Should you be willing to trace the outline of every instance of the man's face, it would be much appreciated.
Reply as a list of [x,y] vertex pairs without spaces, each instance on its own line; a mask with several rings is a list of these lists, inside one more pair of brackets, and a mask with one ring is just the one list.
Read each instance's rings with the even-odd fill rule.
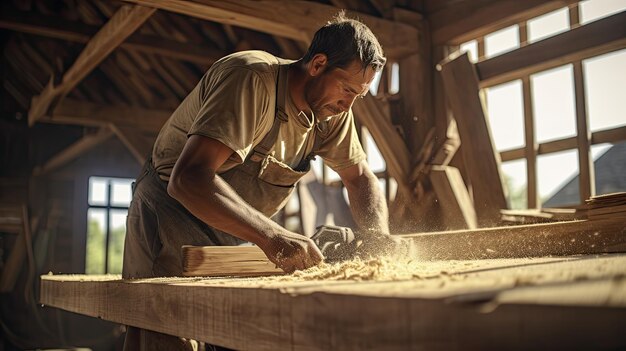
[[375,72],[371,67],[367,67],[364,71],[360,62],[357,59],[344,68],[334,68],[329,70],[325,70],[320,74],[316,76],[307,84],[305,92],[305,98],[318,120],[323,120],[331,116],[336,115],[349,110],[357,97],[361,97],[365,96],[374,77]]

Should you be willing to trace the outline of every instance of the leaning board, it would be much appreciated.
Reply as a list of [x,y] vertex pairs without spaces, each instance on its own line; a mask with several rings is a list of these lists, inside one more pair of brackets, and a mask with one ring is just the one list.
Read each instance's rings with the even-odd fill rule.
[[421,270],[411,280],[359,282],[351,281],[290,281],[285,277],[237,278],[161,278],[138,280],[122,280],[117,276],[42,276],[41,303],[50,306],[111,321],[204,341],[235,349],[275,350],[282,349],[315,350],[372,349],[398,350],[415,349],[589,349],[606,348],[617,349],[626,347],[626,268],[626,255],[616,255],[549,258],[424,262]]

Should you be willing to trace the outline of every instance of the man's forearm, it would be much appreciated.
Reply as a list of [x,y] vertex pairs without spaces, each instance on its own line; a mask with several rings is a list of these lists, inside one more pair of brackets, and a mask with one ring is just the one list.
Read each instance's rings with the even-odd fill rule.
[[388,215],[388,211],[386,201],[382,193],[379,188],[378,179],[370,172],[365,172],[350,183],[346,185],[350,202],[350,207],[355,221],[359,228],[359,231],[365,233],[376,233],[389,234]]
[[208,174],[203,171],[188,172],[184,175],[171,179],[168,188],[168,193],[177,200],[195,216],[212,227],[261,246],[275,234],[283,232],[283,228],[266,217],[247,203],[217,174]]

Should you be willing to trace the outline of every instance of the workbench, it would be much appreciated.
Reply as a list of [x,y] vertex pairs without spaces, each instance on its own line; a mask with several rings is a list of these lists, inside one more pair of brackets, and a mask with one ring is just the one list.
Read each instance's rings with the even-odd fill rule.
[[419,269],[408,279],[392,281],[352,281],[348,280],[292,281],[287,277],[231,278],[166,278],[123,280],[118,276],[44,275],[41,284],[41,304],[111,321],[243,350],[341,350],[360,349],[395,350],[428,350],[515,349],[556,350],[622,349],[626,347],[626,254],[560,257],[433,261],[419,262]]

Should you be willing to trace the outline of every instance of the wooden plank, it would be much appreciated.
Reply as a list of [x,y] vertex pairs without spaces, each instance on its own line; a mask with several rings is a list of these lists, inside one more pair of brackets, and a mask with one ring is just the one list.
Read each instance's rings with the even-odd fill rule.
[[583,220],[543,224],[497,227],[472,230],[466,230],[413,234],[402,236],[412,240],[418,250],[419,257],[423,259],[474,259],[557,256],[583,254],[596,254],[614,252],[626,252],[626,222],[618,216],[611,219],[595,220]]
[[33,175],[40,176],[51,172],[59,168],[73,160],[89,150],[105,141],[113,135],[109,128],[102,128],[97,133],[86,135],[51,158],[43,165],[35,167],[33,171]]
[[429,15],[434,43],[440,45],[446,44],[451,45],[458,45],[523,21],[567,6],[579,0],[526,0],[522,1],[514,0],[473,0],[471,1],[457,1]]
[[[79,22],[67,21],[54,17],[42,16],[31,12],[27,13],[12,11],[3,12],[0,15],[0,28],[50,38],[60,39],[66,41],[81,43],[88,43],[90,38],[98,32],[98,27]],[[119,47],[127,50],[149,54],[155,54],[180,60],[188,61],[207,66],[223,56],[224,52],[207,46],[186,43],[157,36],[137,33],[132,33]]]
[[120,8],[87,44],[74,63],[63,75],[58,86],[52,79],[41,94],[33,98],[28,118],[29,125],[33,125],[37,120],[43,116],[62,99],[132,33],[137,29],[154,13],[155,9],[139,6],[125,6]]
[[[617,143],[626,140],[626,126],[622,126],[610,129],[598,131],[591,133],[591,145],[595,145],[605,143]],[[537,155],[541,155],[551,153],[577,148],[577,137],[568,137],[570,138],[561,139],[539,144],[537,147]],[[525,147],[514,149],[500,152],[500,157],[503,162],[525,158]]]
[[261,249],[255,246],[235,246],[231,247],[217,246],[189,246],[187,245],[182,247],[183,259],[183,276],[258,276],[284,274],[284,272],[269,260]]
[[[148,6],[210,21],[229,25],[233,25],[309,43],[316,31],[338,12],[337,7],[307,1],[297,0],[285,2],[279,2],[267,0],[240,0],[235,2],[212,0],[124,0],[132,3]],[[418,30],[410,26],[360,13],[353,14],[364,22],[376,35],[388,57],[399,58],[417,52]]]
[[401,281],[376,281],[366,282],[294,279],[285,281],[283,277],[247,279],[160,278],[122,281],[114,276],[42,276],[40,303],[115,322],[202,341],[234,349],[277,350],[289,349],[310,350],[376,349],[392,350],[423,349],[553,349],[584,350],[597,348],[620,349],[626,346],[623,336],[623,321],[626,317],[626,292],[623,288],[626,259],[622,256],[610,256],[603,258],[584,257],[557,260],[539,259],[465,261],[436,264],[420,263],[414,279]]
[[[516,258],[614,253],[626,253],[626,238],[623,234],[626,229],[626,223],[617,215],[612,218],[605,218],[594,220],[582,220],[474,229],[395,235],[410,242],[417,258],[424,261],[443,260],[462,260]],[[230,247],[226,249],[229,255],[220,254],[221,247],[205,247],[189,246],[184,248],[186,252],[182,266],[188,267],[186,275],[223,276],[261,276],[280,272],[265,256],[261,250],[244,247]],[[232,269],[228,264],[237,264]],[[189,262],[192,256],[194,262]]]
[[583,68],[582,61],[576,61],[573,66],[576,114],[577,137],[579,174],[579,198],[581,204],[595,194],[595,176],[593,160],[591,152],[591,134],[588,125],[589,120],[587,114],[585,88],[585,84],[583,76]]
[[132,128],[119,126],[111,123],[110,128],[113,132],[128,149],[140,165],[143,165],[151,154],[153,145],[156,139],[156,135],[150,136],[146,135],[140,130],[134,129]]
[[444,224],[447,230],[456,229],[473,229],[477,228],[476,215],[473,204],[464,182],[460,173],[457,168],[446,166],[433,166],[429,173],[430,181],[438,198],[438,202],[443,212]]
[[103,105],[70,99],[64,99],[48,116],[46,116],[40,121],[48,123],[69,124],[89,126],[107,126],[112,123],[120,127],[127,127],[151,133],[158,133],[173,111],[161,110],[127,106],[119,106]]
[[391,176],[395,178],[398,184],[398,191],[403,193],[410,199],[412,196],[412,192],[408,184],[409,169],[410,163],[410,153],[404,141],[393,126],[389,114],[387,105],[381,107],[382,102],[376,100],[370,94],[361,99],[357,100],[352,108],[354,112],[355,117],[368,129],[386,162],[387,168]]
[[626,47],[626,11],[605,18],[528,45],[518,49],[475,64],[482,87],[492,86],[510,81],[521,77],[576,61],[606,53]]
[[480,99],[477,76],[473,66],[470,62],[467,53],[440,65],[445,90],[448,101],[456,119],[462,145],[461,149],[473,191],[474,205],[480,226],[493,226],[500,218],[500,210],[507,207],[501,180],[499,154],[496,153],[489,128]]

